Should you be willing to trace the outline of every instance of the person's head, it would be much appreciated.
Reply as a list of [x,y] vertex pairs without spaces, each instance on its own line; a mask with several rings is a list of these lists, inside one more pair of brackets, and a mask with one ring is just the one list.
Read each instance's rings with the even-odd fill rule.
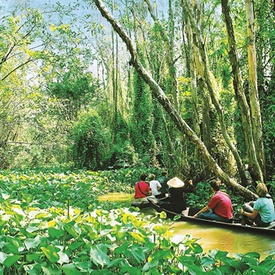
[[256,193],[257,193],[259,197],[265,197],[267,195],[268,191],[268,190],[265,184],[263,183],[258,183],[257,187],[256,188]]
[[210,185],[212,189],[216,192],[220,190],[221,182],[219,179],[214,179],[210,181]]
[[149,177],[149,179],[150,181],[155,179],[155,175],[154,174],[150,174]]
[[167,176],[168,174],[168,172],[166,171],[162,171],[162,176]]
[[140,180],[145,181],[147,176],[145,173],[142,173],[140,176]]

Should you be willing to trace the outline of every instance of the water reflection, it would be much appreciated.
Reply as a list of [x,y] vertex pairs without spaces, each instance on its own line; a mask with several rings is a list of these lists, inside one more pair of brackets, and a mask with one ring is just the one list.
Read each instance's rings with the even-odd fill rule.
[[205,252],[216,249],[229,252],[232,257],[235,254],[240,253],[244,254],[248,252],[257,252],[263,257],[269,255],[275,251],[275,242],[274,237],[270,237],[265,235],[259,235],[226,229],[220,228],[213,228],[203,225],[192,224],[185,222],[176,222],[174,225],[174,232],[175,234],[173,238],[177,240],[183,239],[185,235],[189,235],[195,238],[198,238],[200,244],[203,248]]

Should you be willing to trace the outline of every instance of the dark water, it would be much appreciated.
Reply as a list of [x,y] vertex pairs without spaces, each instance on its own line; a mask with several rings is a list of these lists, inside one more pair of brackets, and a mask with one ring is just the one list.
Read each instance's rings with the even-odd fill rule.
[[[173,223],[172,229],[174,234],[173,239],[175,241],[179,241],[187,235],[199,239],[198,242],[202,247],[205,252],[216,249],[229,252],[231,256],[238,253],[244,254],[248,252],[258,252],[262,258],[269,255],[275,251],[275,238],[267,235],[259,235],[221,228],[215,228],[204,225],[193,224],[186,222],[170,222]],[[133,198],[133,195],[117,193],[112,193],[100,197],[99,200],[106,201],[106,200],[120,202],[125,206],[125,204],[129,205]],[[141,210],[149,215],[154,215],[155,210],[148,208]]]

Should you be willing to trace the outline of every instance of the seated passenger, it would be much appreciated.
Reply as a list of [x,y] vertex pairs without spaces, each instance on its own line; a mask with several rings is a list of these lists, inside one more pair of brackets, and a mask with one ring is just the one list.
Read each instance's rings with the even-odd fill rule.
[[214,195],[210,198],[209,203],[198,212],[193,217],[202,219],[213,220],[228,222],[232,219],[233,215],[233,209],[231,200],[229,196],[229,195],[224,192],[220,191],[220,189],[221,181],[217,179],[216,180],[212,180],[210,183],[211,188],[214,193]]
[[259,183],[256,188],[256,192],[259,197],[255,202],[252,202],[246,203],[240,213],[244,216],[242,223],[245,224],[248,222],[247,219],[248,218],[258,226],[260,227],[264,227],[269,226],[270,223],[275,220],[274,204],[272,199],[268,192],[266,185],[263,183]]
[[164,200],[159,203],[162,205],[162,203],[166,210],[167,209],[171,211],[179,214],[183,211],[187,209],[186,202],[186,193],[192,192],[193,188],[192,182],[191,180],[186,184],[178,178],[176,177],[173,178],[166,183],[169,187],[169,194],[170,196]]
[[160,197],[161,197],[161,193],[160,190],[162,186],[161,185],[159,181],[155,179],[155,175],[154,174],[150,174],[149,177],[149,185],[151,190],[152,196],[157,198]]
[[161,197],[165,197],[166,195],[169,191],[169,186],[167,185],[168,179],[168,172],[166,171],[162,171],[162,172],[161,176],[157,179],[160,183],[162,187],[161,190],[161,195],[157,196],[160,198]]
[[150,186],[149,186],[148,182],[146,182],[147,175],[145,174],[141,174],[140,179],[140,181],[135,184],[135,189],[134,202],[147,202],[147,196],[150,196],[151,194]]

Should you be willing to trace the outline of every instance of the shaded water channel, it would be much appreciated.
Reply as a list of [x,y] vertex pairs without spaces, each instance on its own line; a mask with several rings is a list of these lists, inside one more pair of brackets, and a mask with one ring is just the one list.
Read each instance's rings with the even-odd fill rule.
[[[274,236],[247,233],[242,231],[234,231],[230,229],[218,228],[214,228],[206,225],[187,223],[189,222],[171,222],[174,234],[173,239],[179,241],[187,235],[199,239],[198,242],[202,247],[205,252],[216,249],[229,252],[231,256],[238,253],[257,252],[264,258],[274,252],[275,252],[275,240]],[[129,206],[132,199],[133,199],[133,195],[117,193],[112,193],[99,197],[99,201],[110,201],[121,202],[122,206]],[[146,208],[140,211],[150,214],[154,214],[154,209]]]

